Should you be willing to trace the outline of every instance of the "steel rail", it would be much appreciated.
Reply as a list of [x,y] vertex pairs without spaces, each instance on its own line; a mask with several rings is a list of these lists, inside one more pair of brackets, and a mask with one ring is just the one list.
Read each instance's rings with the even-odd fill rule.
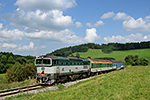
[[5,90],[0,91],[0,97],[2,97],[10,95],[24,92],[33,90],[44,87],[40,85],[29,85],[31,86],[20,87],[11,89]]

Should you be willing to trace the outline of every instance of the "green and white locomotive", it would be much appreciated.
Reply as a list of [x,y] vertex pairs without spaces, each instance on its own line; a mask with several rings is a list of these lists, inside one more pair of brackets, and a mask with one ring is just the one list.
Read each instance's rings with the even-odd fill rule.
[[120,69],[125,67],[125,63],[121,61],[113,60],[114,61],[109,60],[91,59],[84,59],[75,57],[71,57],[53,56],[46,56],[44,57],[42,56],[35,59],[35,63],[37,67],[37,71],[36,80],[38,84],[47,84],[49,85],[54,83],[55,82],[63,81],[67,79],[75,80],[76,79],[91,76],[89,75],[94,75],[96,73],[104,71],[115,70]]
[[64,80],[68,78],[71,78],[69,79],[73,80],[77,78],[82,77],[88,76],[87,75],[89,72],[90,65],[90,61],[86,59],[83,59],[75,57],[69,57],[53,56],[48,56],[46,57],[40,57],[35,60],[35,63],[37,67],[37,74],[36,79],[38,84],[50,84],[48,85],[55,83],[53,82]]

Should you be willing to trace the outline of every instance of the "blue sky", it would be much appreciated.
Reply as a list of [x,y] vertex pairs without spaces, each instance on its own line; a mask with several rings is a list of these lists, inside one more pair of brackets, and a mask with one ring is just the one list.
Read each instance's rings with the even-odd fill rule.
[[98,44],[114,42],[114,43],[118,42],[120,43],[133,42],[150,41],[150,0],[1,0],[0,3],[0,50],[3,52],[12,52],[15,54],[26,55],[30,55],[37,56],[52,52],[53,51],[60,48],[77,45],[85,43],[98,43]]

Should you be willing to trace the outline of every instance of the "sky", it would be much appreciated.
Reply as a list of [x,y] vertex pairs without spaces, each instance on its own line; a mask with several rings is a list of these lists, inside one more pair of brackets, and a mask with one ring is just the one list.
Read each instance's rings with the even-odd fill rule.
[[58,49],[65,47],[73,46],[86,43],[95,43],[99,44],[116,43],[125,43],[146,41],[150,41],[150,0],[0,0],[0,48],[1,52],[11,52],[18,55],[27,55],[38,56],[46,54]]

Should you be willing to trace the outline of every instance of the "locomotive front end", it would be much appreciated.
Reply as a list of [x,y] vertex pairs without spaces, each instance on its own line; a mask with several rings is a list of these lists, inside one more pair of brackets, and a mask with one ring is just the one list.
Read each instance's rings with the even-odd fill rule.
[[54,72],[55,71],[53,67],[52,66],[52,59],[50,58],[46,58],[40,57],[42,58],[37,58],[35,61],[35,63],[37,67],[36,82],[39,84],[45,84],[49,85],[53,84],[55,80],[53,79],[55,79]]

